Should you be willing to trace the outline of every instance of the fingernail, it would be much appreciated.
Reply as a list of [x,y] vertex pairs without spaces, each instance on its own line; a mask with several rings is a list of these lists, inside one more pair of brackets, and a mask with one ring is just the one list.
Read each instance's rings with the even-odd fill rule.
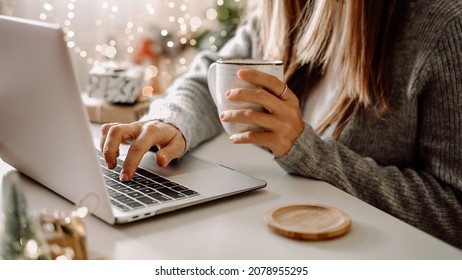
[[161,167],[166,167],[168,164],[168,160],[166,155],[162,153],[159,153],[155,155],[159,158],[159,161],[158,162]]
[[232,135],[229,137],[230,141],[235,142],[235,140],[238,138],[234,135]]
[[249,69],[240,69],[237,73],[238,76],[241,77],[241,75],[245,74],[248,70]]
[[231,90],[227,90],[225,93],[225,97],[229,97],[231,94]]
[[108,161],[106,161],[106,166],[110,169],[114,169],[115,167],[115,166],[112,162]]
[[124,182],[129,180],[128,174],[124,172],[122,172],[119,179],[120,179],[120,181]]

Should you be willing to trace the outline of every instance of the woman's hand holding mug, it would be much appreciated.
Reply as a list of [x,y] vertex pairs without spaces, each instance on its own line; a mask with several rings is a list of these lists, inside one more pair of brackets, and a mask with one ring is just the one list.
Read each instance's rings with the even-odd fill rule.
[[269,148],[276,158],[282,156],[288,152],[304,128],[303,118],[299,106],[298,98],[292,92],[283,81],[283,67],[282,62],[276,61],[246,60],[219,60],[210,67],[208,79],[210,91],[218,109],[220,119],[226,131],[230,134],[230,138],[233,143],[250,143]]

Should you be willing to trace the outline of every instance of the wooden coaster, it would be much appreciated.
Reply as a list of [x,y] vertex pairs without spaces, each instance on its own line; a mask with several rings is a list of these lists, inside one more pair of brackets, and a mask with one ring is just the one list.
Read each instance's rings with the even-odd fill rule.
[[289,238],[303,240],[325,240],[341,236],[347,233],[351,226],[351,219],[346,213],[338,209],[328,206],[320,204],[296,204],[294,205],[288,205],[276,208],[266,213],[265,217],[265,221],[272,230],[280,234]]

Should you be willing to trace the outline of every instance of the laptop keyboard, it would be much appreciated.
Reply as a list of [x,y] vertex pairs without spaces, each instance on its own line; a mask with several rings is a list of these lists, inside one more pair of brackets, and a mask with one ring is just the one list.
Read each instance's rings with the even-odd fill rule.
[[129,211],[135,209],[157,204],[186,198],[199,195],[199,193],[171,180],[141,168],[138,168],[135,174],[131,180],[126,182],[119,181],[119,175],[124,161],[119,159],[116,167],[112,170],[107,168],[101,153],[98,151],[98,155],[108,190],[111,199],[111,203],[121,211]]

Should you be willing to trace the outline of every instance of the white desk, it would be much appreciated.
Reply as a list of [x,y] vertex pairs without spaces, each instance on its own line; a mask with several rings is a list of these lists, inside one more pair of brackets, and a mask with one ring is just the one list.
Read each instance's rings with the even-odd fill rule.
[[[345,193],[326,183],[289,175],[274,162],[270,154],[257,147],[250,145],[232,145],[224,134],[203,145],[193,152],[196,156],[231,167],[267,181],[268,185],[264,189],[163,215],[143,221],[121,226],[111,226],[92,216],[86,219],[88,234],[88,248],[93,258],[116,259],[462,259],[462,251],[449,245]],[[312,242],[291,240],[273,233],[264,223],[263,218],[265,212],[279,205],[299,202],[322,203],[342,209],[352,217],[352,229],[347,235],[330,241]],[[25,192],[31,209],[66,210],[72,207],[70,203],[46,189],[27,179],[23,179]],[[16,171],[0,159],[0,175]],[[94,128],[95,137],[99,134],[96,125]]]

